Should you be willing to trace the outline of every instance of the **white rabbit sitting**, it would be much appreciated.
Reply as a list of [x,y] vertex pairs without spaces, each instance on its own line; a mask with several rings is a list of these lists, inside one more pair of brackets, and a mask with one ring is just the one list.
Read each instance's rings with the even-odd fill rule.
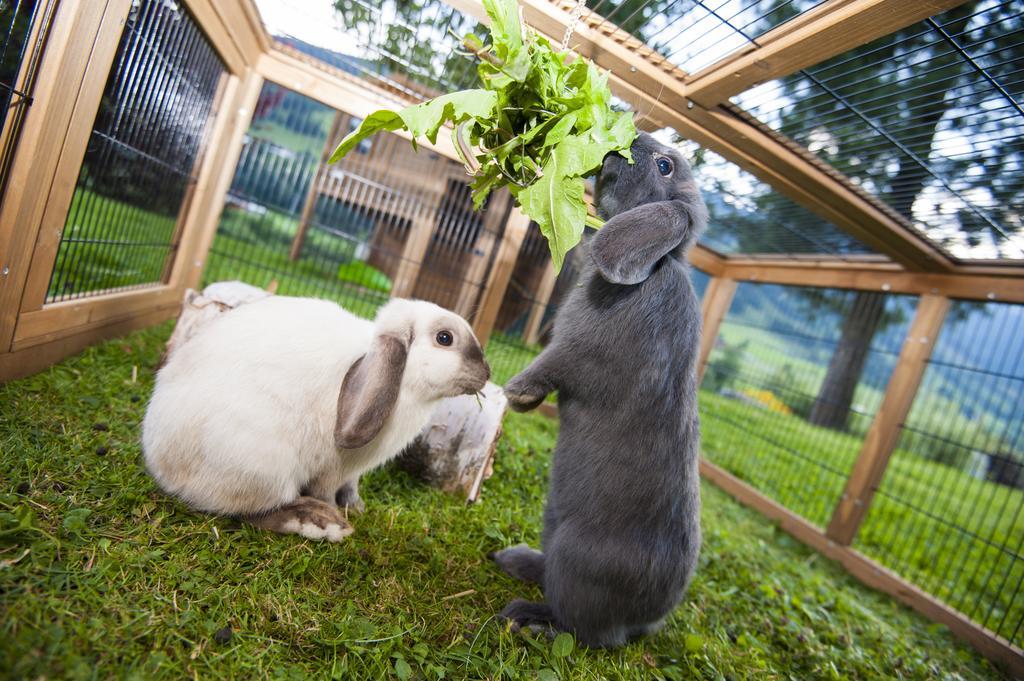
[[338,542],[353,531],[338,505],[362,509],[357,486],[359,476],[396,455],[419,433],[440,399],[480,391],[491,373],[470,326],[462,318],[431,303],[396,299],[381,308],[374,322],[355,317],[332,302],[307,298],[273,297],[235,309],[214,320],[172,354],[160,373],[143,422],[142,443],[147,468],[160,487],[200,511],[239,517],[260,528]]

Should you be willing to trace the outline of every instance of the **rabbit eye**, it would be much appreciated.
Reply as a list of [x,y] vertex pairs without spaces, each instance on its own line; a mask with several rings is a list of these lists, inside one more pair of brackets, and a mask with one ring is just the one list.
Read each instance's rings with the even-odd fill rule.
[[663,157],[656,158],[656,163],[660,173],[663,176],[669,176],[673,170],[673,166],[672,162],[668,159]]
[[436,340],[439,345],[447,347],[452,345],[454,339],[452,333],[446,330],[443,330],[438,332],[436,336]]

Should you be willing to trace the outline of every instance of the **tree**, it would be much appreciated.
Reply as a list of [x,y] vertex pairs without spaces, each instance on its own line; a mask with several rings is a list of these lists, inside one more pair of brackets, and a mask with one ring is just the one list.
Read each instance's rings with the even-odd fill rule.
[[371,5],[362,0],[334,0],[334,5],[346,30],[357,38],[359,45],[369,56],[368,60],[378,73],[392,77],[396,75],[425,88],[424,95],[434,96],[448,90],[466,89],[476,82],[475,62],[459,53],[458,37],[470,33],[485,34],[486,28],[471,18],[454,11],[442,0],[389,0]]
[[[1024,120],[988,88],[988,84],[934,28],[917,24],[839,56],[827,63],[779,80],[777,100],[765,110],[773,127],[793,137],[882,200],[936,242],[967,258],[975,253],[1019,257],[1024,197]],[[808,420],[819,425],[843,430],[874,337],[890,325],[906,318],[901,312],[888,310],[883,292],[848,293],[810,290],[806,295],[809,315],[817,311],[843,314],[838,341]],[[1008,7],[993,0],[972,0],[941,16],[944,29],[956,41],[969,44],[969,51],[992,76],[1010,87],[1013,64],[1024,60],[1024,47],[1014,38],[1023,22]],[[748,225],[740,224],[734,247],[745,252],[777,251],[768,241],[775,232],[763,228],[767,224],[783,224],[793,214],[789,202],[771,191],[744,199],[753,203]],[[833,245],[839,253],[848,251],[841,243]]]

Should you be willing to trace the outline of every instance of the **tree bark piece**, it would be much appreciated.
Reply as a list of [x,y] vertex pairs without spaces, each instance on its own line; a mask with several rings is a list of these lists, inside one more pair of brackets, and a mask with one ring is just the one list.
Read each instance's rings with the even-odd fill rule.
[[501,424],[507,403],[501,387],[488,382],[479,396],[465,395],[444,400],[431,416],[428,424],[397,460],[398,466],[430,484],[450,493],[460,491],[466,495],[467,503],[475,502],[479,497],[483,480],[491,476],[493,459],[502,428]]

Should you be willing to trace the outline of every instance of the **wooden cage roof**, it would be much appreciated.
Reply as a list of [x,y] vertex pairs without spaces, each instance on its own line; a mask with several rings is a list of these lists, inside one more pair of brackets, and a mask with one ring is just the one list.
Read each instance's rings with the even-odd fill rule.
[[[1002,63],[999,50],[1022,41],[1022,12],[995,0],[812,0],[759,3],[709,3],[698,0],[650,0],[626,4],[615,0],[594,0],[584,11],[571,39],[575,50],[609,72],[613,93],[636,112],[639,126],[681,143],[685,151],[701,157],[699,170],[714,220],[692,257],[696,265],[717,276],[743,271],[749,278],[785,276],[788,283],[850,282],[854,272],[858,287],[899,283],[900,291],[936,291],[935,281],[950,282],[949,294],[1024,300],[1024,211],[1012,201],[1024,161],[996,164],[994,145],[1024,133],[1024,117],[1016,98],[1015,66]],[[383,5],[353,2],[352,6],[376,13],[382,31],[405,31],[436,54],[398,53],[370,34],[349,31],[336,19],[337,50],[303,36],[303,28],[334,8],[328,0],[318,17],[310,4],[284,0],[240,0],[260,38],[262,74],[286,86],[298,68],[307,75],[311,96],[343,88],[360,97],[335,100],[335,107],[365,111],[417,101],[474,83],[473,61],[458,53],[455,35],[478,29],[486,19],[481,0],[450,0],[426,7],[416,22],[384,14]],[[520,0],[527,25],[560,41],[576,0]],[[950,94],[943,124],[926,119],[951,152],[920,155],[914,125],[925,104]],[[928,199],[911,210],[897,192],[883,186],[883,176],[902,160]],[[963,178],[977,173],[956,149],[984,147],[976,156],[977,167],[999,173],[1010,188],[999,195]],[[864,94],[869,82],[859,85],[856,70],[883,56],[890,61],[869,71],[887,83],[888,91]],[[957,123],[985,131],[980,141],[953,139]],[[976,29],[987,21],[1005,36],[1001,44]],[[290,22],[259,21],[284,12],[295,14]],[[900,117],[889,114],[901,98],[910,109]],[[446,139],[439,139],[435,149],[456,159]],[[799,102],[807,111],[794,115],[793,94]],[[974,231],[957,230],[959,220]]]

